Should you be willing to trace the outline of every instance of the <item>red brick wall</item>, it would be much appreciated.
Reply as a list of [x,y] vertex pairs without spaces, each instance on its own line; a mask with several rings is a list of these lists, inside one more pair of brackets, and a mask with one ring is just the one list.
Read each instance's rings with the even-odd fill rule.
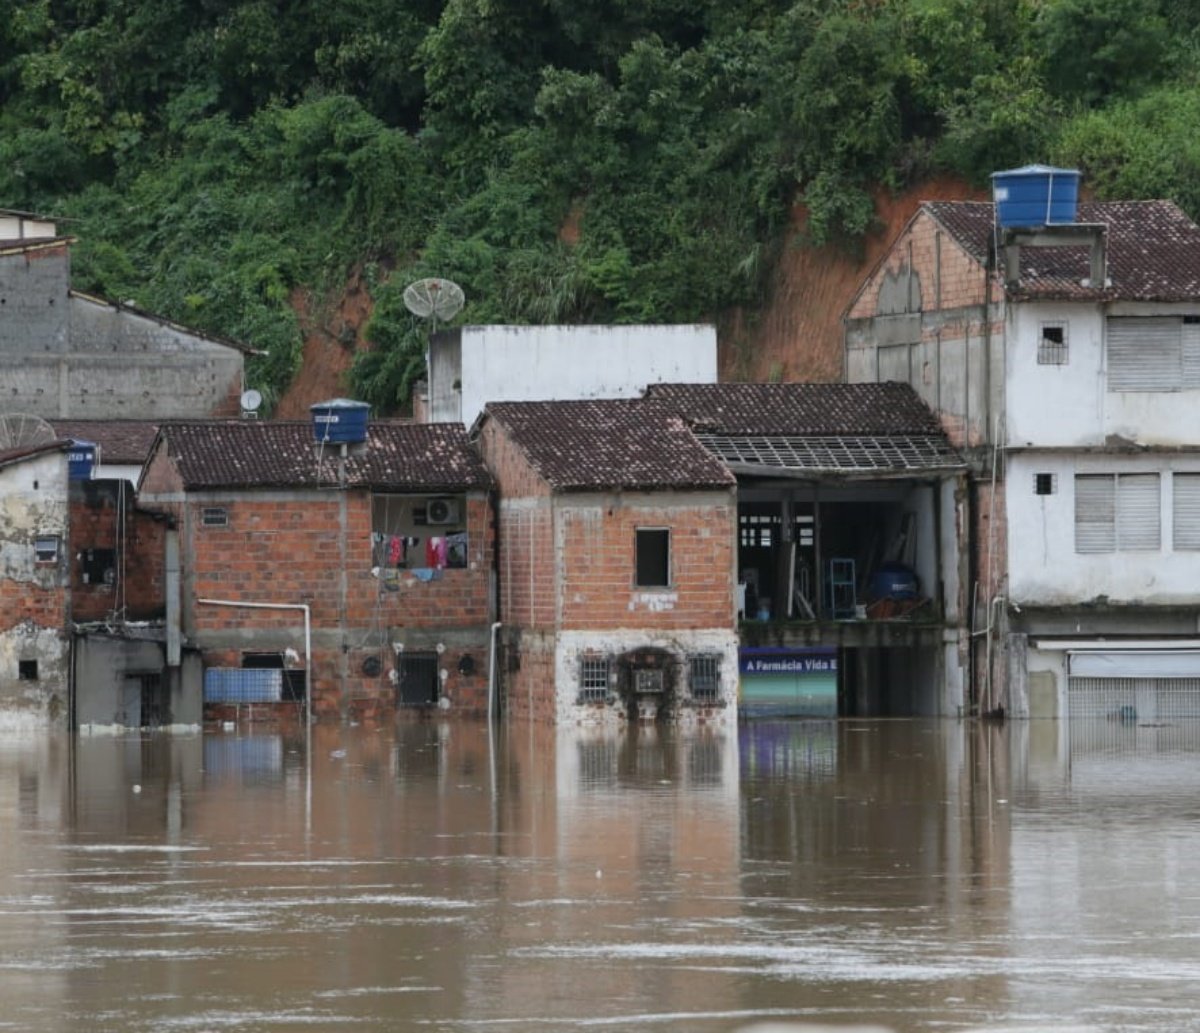
[[[367,721],[390,709],[395,700],[393,640],[404,641],[416,631],[431,642],[444,634],[455,641],[438,659],[449,674],[444,686],[456,713],[482,711],[486,692],[487,638],[492,618],[491,567],[493,532],[489,499],[480,491],[466,497],[465,526],[469,536],[468,568],[440,570],[434,580],[421,581],[409,570],[372,572],[371,492],[327,492],[206,494],[204,500],[187,503],[180,546],[186,584],[185,631],[203,643],[231,630],[263,632],[263,642],[280,642],[282,630],[299,626],[300,616],[286,611],[195,604],[201,598],[310,605],[313,640],[313,712],[324,718],[342,714]],[[208,666],[240,666],[242,652],[206,650],[204,659]],[[203,526],[202,510],[219,505],[227,511],[228,526]],[[466,675],[458,670],[459,659],[466,652],[475,660],[475,672]],[[370,657],[379,661],[380,674],[364,674],[363,665]]]
[[[677,492],[610,500],[599,505],[578,506],[568,496],[557,501],[556,510],[560,529],[562,584],[561,626],[565,629],[603,629],[633,626],[653,630],[729,627],[733,626],[733,552],[737,507],[731,492],[724,497],[710,492],[693,494]],[[635,588],[635,541],[637,528],[667,528],[670,532],[670,588]]]
[[46,588],[31,583],[0,579],[0,631],[7,630],[27,620],[40,627],[62,632],[67,622],[67,591],[64,587]]
[[484,459],[497,481],[500,499],[500,565],[501,617],[507,624],[530,628],[552,628],[556,615],[556,570],[552,510],[549,486],[531,467],[522,452],[505,434],[495,421],[489,420],[483,426],[479,442]]
[[514,718],[551,723],[556,721],[556,694],[555,639],[553,633],[522,633],[506,628],[504,648],[501,652],[506,715]]
[[[140,620],[163,617],[165,609],[164,584],[164,552],[165,522],[149,513],[133,509],[134,491],[128,487],[122,496],[115,481],[94,481],[72,485],[70,501],[71,578],[72,592],[71,599],[72,619],[81,622],[105,619],[110,614],[123,608],[127,619]],[[111,549],[116,552],[117,581],[110,584],[84,582],[81,553],[90,548]],[[119,515],[122,501],[125,509],[125,533],[122,541],[119,532]]]
[[[921,294],[921,311],[927,312],[983,305],[985,292],[983,272],[978,262],[958,246],[950,235],[941,230],[928,213],[921,212],[892,246],[885,259],[875,270],[848,313],[850,320],[874,317],[878,313],[880,291],[889,276],[895,277],[905,272],[911,252],[912,269],[919,278]],[[1001,292],[994,288],[993,299],[1001,297]],[[940,257],[938,240],[940,235]]]

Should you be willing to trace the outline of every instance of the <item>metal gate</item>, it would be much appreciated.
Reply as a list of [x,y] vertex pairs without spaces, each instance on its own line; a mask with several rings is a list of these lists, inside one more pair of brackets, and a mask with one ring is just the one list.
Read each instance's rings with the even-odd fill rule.
[[1068,702],[1072,748],[1102,749],[1144,747],[1149,734],[1155,743],[1187,744],[1192,748],[1200,747],[1200,678],[1119,678],[1071,677],[1068,684]]
[[438,655],[434,652],[404,652],[399,655],[397,662],[397,705],[426,705],[436,703],[438,699],[439,680],[438,671]]

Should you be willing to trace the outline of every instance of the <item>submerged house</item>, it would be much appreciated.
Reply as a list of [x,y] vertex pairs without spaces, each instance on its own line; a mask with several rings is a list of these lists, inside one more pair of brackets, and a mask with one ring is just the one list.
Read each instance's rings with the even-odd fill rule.
[[723,463],[707,450],[679,417],[644,399],[489,403],[471,431],[499,489],[499,561],[505,705],[509,714],[565,723],[601,723],[663,718],[681,721],[729,721],[736,716],[737,667],[735,522],[736,480]]
[[[1001,709],[1016,716],[1135,715],[1142,719],[1200,711],[1200,649],[1195,604],[1200,561],[1200,229],[1170,201],[1074,203],[1078,173],[1036,167],[996,175],[999,203],[929,202],[921,207],[860,290],[846,314],[846,369],[851,381],[903,380],[920,393],[972,459],[971,517],[976,543],[971,579],[980,710]],[[1014,211],[1010,203],[1029,180],[1040,182],[1041,198],[1031,212]]]
[[369,718],[398,706],[441,707],[465,713],[486,707],[490,634],[494,615],[492,481],[459,425],[366,421],[366,405],[337,401],[318,408],[329,425],[350,415],[357,428],[331,441],[319,422],[175,421],[162,424],[140,481],[140,503],[170,519],[179,547],[166,561],[168,642],[173,625],[182,649],[195,651],[202,663],[205,716],[231,717],[311,706],[314,717]]
[[68,497],[68,440],[56,440],[0,451],[0,725],[57,721],[66,715],[68,707],[68,664],[70,641],[67,627],[70,599]]
[[900,384],[723,384],[661,384],[647,390],[648,403],[683,420],[699,442],[737,478],[736,553],[743,677],[744,707],[785,705],[792,691],[775,674],[762,700],[756,699],[755,670],[838,671],[836,680],[823,676],[825,697],[795,700],[809,715],[959,715],[965,702],[968,646],[966,621],[967,545],[964,511],[965,463],[930,410],[910,387]]

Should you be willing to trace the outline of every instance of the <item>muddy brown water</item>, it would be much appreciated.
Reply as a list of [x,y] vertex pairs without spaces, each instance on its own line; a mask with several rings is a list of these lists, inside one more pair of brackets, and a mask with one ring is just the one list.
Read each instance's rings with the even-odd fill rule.
[[314,731],[311,777],[303,740],[256,732],[137,736],[0,735],[0,1031],[425,1030],[432,1033],[601,1030],[724,1033],[763,1023],[877,1024],[898,1031],[988,1029],[1184,1030],[1200,1028],[1200,737],[1192,727],[1013,725],[907,721],[754,722],[722,732],[604,732],[440,722]]

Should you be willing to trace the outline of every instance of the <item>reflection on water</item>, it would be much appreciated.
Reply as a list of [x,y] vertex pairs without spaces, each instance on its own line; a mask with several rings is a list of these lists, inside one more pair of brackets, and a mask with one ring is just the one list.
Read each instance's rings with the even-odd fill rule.
[[754,722],[729,731],[581,730],[427,722],[377,729],[314,729],[311,775],[303,737],[267,733],[0,740],[0,1028],[40,1031],[375,1029],[451,1031],[600,1029],[716,1033],[767,1020],[875,1023],[902,1030],[996,1027],[1172,1030],[1200,1026],[1200,823],[1200,737],[1184,726],[1096,728],[1041,722],[1006,727],[911,721]]

